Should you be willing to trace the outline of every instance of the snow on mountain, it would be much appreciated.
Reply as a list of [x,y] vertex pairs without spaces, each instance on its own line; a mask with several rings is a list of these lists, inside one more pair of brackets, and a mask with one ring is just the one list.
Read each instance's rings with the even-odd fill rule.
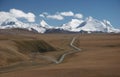
[[112,32],[116,33],[120,33],[120,29],[116,29],[112,26],[110,22],[106,20],[103,20],[104,25],[106,25],[107,30],[109,33]]
[[3,22],[7,20],[17,21],[17,20],[12,14],[5,12],[0,12],[0,24],[1,26]]
[[61,27],[63,30],[72,31],[78,32],[79,30],[77,28],[83,21],[84,20],[72,19],[71,21],[65,24],[64,23],[62,27]]
[[48,30],[51,30],[49,31],[53,30],[57,31],[57,30],[61,31],[65,30],[64,31],[76,32],[85,31],[89,33],[92,32],[104,32],[109,33],[113,32],[116,33],[120,33],[120,30],[119,29],[115,29],[111,24],[110,22],[106,20],[100,21],[91,17],[86,18],[85,20],[79,19],[73,19],[67,23],[64,24],[60,27],[55,27],[51,26],[48,24],[43,20],[39,23],[41,24],[29,23],[25,23],[21,21],[12,14],[7,12],[0,12],[0,29],[4,29],[19,28],[26,29],[30,31],[35,31],[39,33],[44,33]]
[[46,29],[53,28],[51,26],[47,24],[43,19],[40,23],[40,26],[44,28],[48,28]]
[[31,25],[30,27],[29,25],[29,30],[32,31],[34,30],[35,31],[39,33],[45,33],[46,29],[42,27],[41,27],[38,25]]
[[0,29],[5,29],[18,28],[26,29],[30,31],[34,30],[35,31],[41,33],[43,33],[47,30],[45,28],[40,26],[37,24],[24,23],[14,18],[9,18],[7,19],[6,17],[6,20],[2,21],[0,25]]
[[101,31],[102,32],[106,32],[106,24],[105,26],[102,22],[91,17],[89,17],[83,22],[86,23],[82,28],[81,26],[81,30],[87,31],[90,32],[91,31],[92,32],[97,31],[97,32]]
[[109,21],[104,20],[103,22],[93,18],[91,16],[87,18],[86,19],[86,20],[72,19],[73,20],[65,24],[63,24],[62,29],[65,30],[75,32],[85,31],[89,33],[92,32],[104,32],[109,33],[114,32],[115,33],[119,33],[120,31],[119,29],[115,29],[110,23]]
[[[3,26],[1,26],[1,29],[5,29],[8,28],[6,29],[15,28],[19,28],[26,29],[30,31],[35,31],[39,33],[43,33],[47,30],[45,28],[41,27],[37,24],[35,24],[23,23],[19,21],[16,22],[12,21],[6,21],[8,22],[3,22],[7,24]],[[8,24],[10,23],[15,23],[13,24]]]

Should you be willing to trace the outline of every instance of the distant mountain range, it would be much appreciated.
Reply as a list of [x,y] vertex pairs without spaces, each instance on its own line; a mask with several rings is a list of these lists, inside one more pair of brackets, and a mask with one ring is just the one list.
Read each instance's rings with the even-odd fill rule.
[[67,23],[64,24],[58,27],[51,26],[43,20],[39,23],[41,24],[22,23],[24,22],[18,20],[18,19],[10,17],[11,16],[4,16],[4,17],[0,19],[0,29],[12,29],[16,28],[25,29],[30,31],[34,31],[40,33],[63,33],[67,32],[68,33],[77,33],[81,32],[90,33],[98,32],[109,33],[120,33],[120,29],[116,29],[112,26],[110,22],[106,20],[100,21],[96,19],[92,18],[94,17],[89,17],[84,20],[80,19],[73,19]]

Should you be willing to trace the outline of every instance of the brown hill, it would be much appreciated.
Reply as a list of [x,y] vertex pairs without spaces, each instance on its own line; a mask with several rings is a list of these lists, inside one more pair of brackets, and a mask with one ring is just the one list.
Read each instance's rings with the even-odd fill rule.
[[[33,67],[29,66],[28,67],[27,69],[26,66],[21,65],[21,70],[16,68],[17,67],[13,68],[17,71],[14,71],[3,73],[0,74],[0,77],[35,77],[33,76],[38,77],[119,77],[120,75],[120,59],[119,61],[120,55],[120,34],[77,34],[77,36],[79,36],[75,42],[75,46],[76,45],[82,49],[82,51],[78,53],[73,54],[66,57],[63,63],[59,64],[57,64],[49,63],[47,60],[44,64],[44,66],[32,64],[36,66]],[[76,34],[43,34],[45,35],[39,34],[31,34],[27,35],[0,35],[0,47],[1,47],[5,49],[10,48],[12,51],[17,49],[17,48],[10,44],[16,44],[12,41],[10,40],[15,40],[20,41],[24,39],[25,40],[43,40],[45,41],[52,46],[57,49],[57,51],[42,53],[42,55],[49,56],[56,58],[60,55],[67,51],[71,50],[73,49],[69,46],[70,40],[71,42],[72,37],[76,36]],[[17,51],[16,53],[19,54],[20,60],[24,60],[29,58],[30,57],[25,55],[27,54],[23,54]],[[4,70],[5,69],[0,69],[0,70]],[[10,70],[14,69],[12,68],[13,69],[8,69]],[[6,57],[6,56],[7,55],[3,56]],[[41,60],[43,59],[38,59]],[[5,60],[0,60],[3,61]],[[37,60],[36,62],[38,62]],[[6,70],[8,70],[7,68]]]

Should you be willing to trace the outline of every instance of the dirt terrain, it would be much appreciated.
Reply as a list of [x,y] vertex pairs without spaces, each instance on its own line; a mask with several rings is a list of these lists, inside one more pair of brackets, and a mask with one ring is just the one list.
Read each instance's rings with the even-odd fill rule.
[[[11,35],[1,34],[0,37],[0,55],[2,55],[1,59],[0,57],[0,62],[1,66],[0,71],[2,71],[2,70],[4,71],[0,73],[0,77],[120,77],[120,34],[27,34]],[[66,52],[74,49],[69,46],[70,41],[71,41],[74,36],[78,36],[74,44],[78,47],[82,49],[82,51],[71,55],[67,56],[63,62],[59,64],[52,63],[52,62],[37,58],[33,58],[34,61],[37,62],[41,63],[44,62],[44,66],[40,65],[41,64],[31,65],[27,65],[28,66],[26,69],[26,65],[19,65],[18,67],[12,67],[16,70],[11,69],[13,68],[1,68],[6,66],[3,65],[9,66],[9,63],[10,63],[11,66],[13,62],[15,63],[23,61],[28,61],[32,58],[28,55],[32,54],[28,52],[27,54],[22,52],[19,52],[18,49],[13,41],[14,40],[20,40],[18,41],[25,40],[43,40],[50,45],[56,49],[55,51],[40,53],[36,54],[36,57],[40,55],[50,56],[51,57],[55,59],[59,58],[60,55]],[[9,62],[8,63],[10,57],[12,57],[11,62]],[[6,73],[6,70],[12,70],[14,71],[7,71]],[[20,67],[20,69],[17,68]],[[9,52],[10,54],[7,53]],[[13,54],[15,55],[10,55]],[[8,56],[7,58],[5,57]],[[14,60],[15,58],[15,62]]]

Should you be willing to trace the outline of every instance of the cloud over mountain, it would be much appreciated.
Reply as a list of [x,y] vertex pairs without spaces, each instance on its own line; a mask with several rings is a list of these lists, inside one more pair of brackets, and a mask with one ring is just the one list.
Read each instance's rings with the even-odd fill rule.
[[54,14],[50,14],[46,12],[41,13],[39,16],[45,18],[58,20],[62,20],[66,17],[71,17],[80,19],[83,18],[83,15],[79,13],[75,13],[71,11],[67,11],[63,12],[57,12]]
[[10,9],[10,13],[14,15],[12,16],[15,16],[17,18],[24,18],[30,22],[35,22],[35,15],[34,14],[30,12],[26,13],[21,10],[15,9]]
[[81,14],[75,14],[74,17],[77,18],[81,18],[79,19],[83,18],[83,15]]
[[46,18],[59,20],[63,20],[65,18],[63,16],[59,15],[55,14],[57,15],[48,15]]
[[59,14],[63,16],[74,16],[74,13],[71,11],[67,11],[69,12],[60,12]]
[[10,11],[8,12],[0,12],[0,19],[1,17],[0,21],[6,20],[11,18],[12,19],[22,18],[27,20],[29,22],[35,22],[35,15],[34,14],[30,12],[26,13],[21,10],[15,9],[10,9]]
[[[35,22],[33,21],[35,21],[35,16],[34,14],[30,12],[26,13],[20,10],[16,9],[10,9],[10,11],[9,12],[1,11],[0,12],[0,29],[4,29],[19,28],[26,29],[31,31],[35,31],[39,33],[43,33],[52,31],[53,32],[61,32],[65,31],[72,32],[79,32],[84,31],[89,33],[94,32],[102,32],[109,33],[113,32],[116,33],[120,33],[120,30],[113,27],[110,22],[106,20],[102,21],[95,19],[92,17],[91,16],[86,18],[87,19],[84,19],[82,14],[80,13],[73,13],[72,11],[64,12],[57,12],[53,14],[50,14],[46,12],[41,13],[39,18],[41,17],[42,21],[41,20],[39,24]],[[65,19],[64,21],[68,19],[70,19],[70,21],[65,22],[59,25],[53,26],[52,25],[47,23],[48,21],[46,22],[45,20],[48,19],[61,20]],[[25,22],[19,19],[23,18],[21,19],[25,18],[28,22]],[[29,22],[33,22],[35,23],[29,23]],[[59,20],[58,22],[60,22]],[[55,23],[54,21],[53,23]]]
[[38,16],[45,18],[57,20],[63,20],[65,18],[61,15],[56,13],[57,14],[51,14],[53,15],[46,13],[48,12],[44,12],[42,13]]

